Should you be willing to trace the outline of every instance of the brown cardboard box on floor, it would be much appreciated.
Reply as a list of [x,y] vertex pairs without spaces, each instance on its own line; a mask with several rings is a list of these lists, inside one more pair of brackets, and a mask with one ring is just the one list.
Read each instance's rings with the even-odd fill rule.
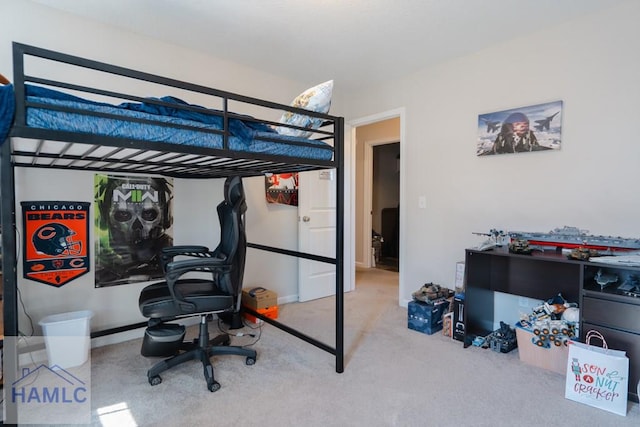
[[261,287],[254,287],[252,288],[243,288],[242,293],[242,304],[255,310],[261,309],[265,309],[277,306],[277,293]]
[[537,346],[531,341],[535,334],[517,325],[516,326],[516,332],[519,357],[522,362],[532,365],[564,375],[566,374],[568,355],[568,347],[565,345],[556,346],[552,344],[547,348]]

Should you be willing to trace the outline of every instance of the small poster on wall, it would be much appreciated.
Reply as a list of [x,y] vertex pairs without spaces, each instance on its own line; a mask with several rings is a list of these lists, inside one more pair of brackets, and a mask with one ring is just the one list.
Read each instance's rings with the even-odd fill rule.
[[95,202],[96,260],[95,287],[104,287],[145,281],[164,277],[160,263],[160,253],[162,248],[173,245],[172,228],[172,214],[173,180],[164,178],[115,176],[95,174]]
[[551,150],[559,150],[561,146],[562,100],[547,103],[516,108],[479,115],[477,124],[478,128],[477,156]]
[[90,271],[88,238],[89,234],[89,202],[58,201],[35,201],[33,202],[21,202],[23,214],[23,277],[35,281],[56,287],[60,287]]
[[267,203],[283,204],[293,206],[298,206],[298,173],[293,173],[271,174],[265,178],[266,197]]

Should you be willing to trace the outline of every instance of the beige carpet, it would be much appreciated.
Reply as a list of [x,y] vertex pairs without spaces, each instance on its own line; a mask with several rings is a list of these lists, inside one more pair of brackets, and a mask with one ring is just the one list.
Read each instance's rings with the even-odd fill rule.
[[[628,415],[623,417],[564,399],[564,376],[521,363],[516,351],[504,354],[472,347],[465,350],[460,343],[438,334],[429,336],[407,329],[407,309],[398,306],[397,273],[372,269],[357,272],[357,290],[346,295],[345,332],[346,364],[344,373],[336,374],[334,356],[266,324],[257,343],[258,359],[254,366],[246,366],[241,356],[213,357],[216,377],[223,387],[213,394],[207,391],[199,362],[188,363],[164,373],[162,384],[152,387],[147,383],[146,370],[156,361],[139,356],[141,339],[92,350],[92,392],[93,424],[97,426],[263,426],[542,426],[640,426],[640,407],[630,402]],[[280,306],[280,320],[332,344],[334,334],[333,297],[312,302]],[[243,336],[233,341],[248,343],[254,338]]]

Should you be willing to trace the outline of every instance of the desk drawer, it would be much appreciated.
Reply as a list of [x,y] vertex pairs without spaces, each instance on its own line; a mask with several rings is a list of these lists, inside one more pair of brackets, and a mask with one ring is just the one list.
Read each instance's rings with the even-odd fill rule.
[[588,297],[586,295],[583,300],[583,306],[581,310],[581,318],[583,321],[625,330],[635,333],[640,333],[640,305],[630,304]]

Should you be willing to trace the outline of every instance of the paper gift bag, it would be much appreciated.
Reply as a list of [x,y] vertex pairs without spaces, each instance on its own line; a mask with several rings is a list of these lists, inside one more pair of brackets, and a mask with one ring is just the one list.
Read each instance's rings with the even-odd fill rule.
[[[629,361],[624,351],[609,349],[603,336],[599,332],[592,330],[587,333],[585,343],[569,341],[569,347],[565,391],[565,398],[625,416],[627,409]],[[602,347],[591,345],[591,340],[595,338],[601,341]]]

